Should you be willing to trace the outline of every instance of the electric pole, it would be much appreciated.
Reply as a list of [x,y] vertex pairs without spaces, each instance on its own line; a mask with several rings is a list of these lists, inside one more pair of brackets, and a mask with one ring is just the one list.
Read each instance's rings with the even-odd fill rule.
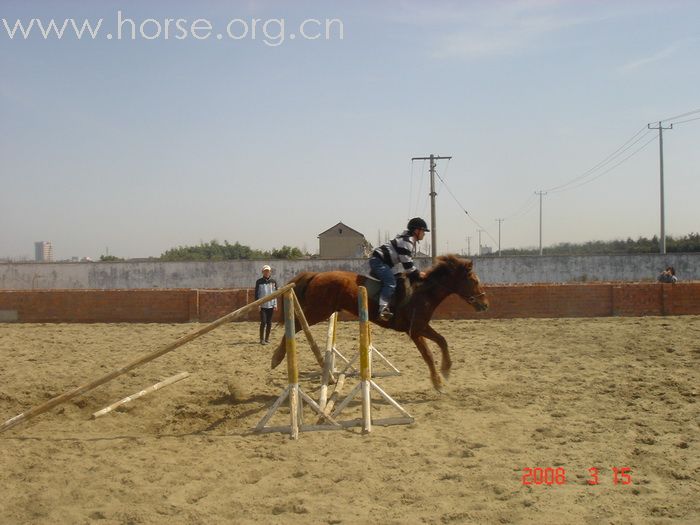
[[436,263],[437,251],[436,220],[435,197],[436,196],[434,178],[435,174],[436,160],[451,159],[451,156],[437,156],[432,154],[428,157],[413,157],[411,161],[420,160],[429,160],[430,182],[431,211],[431,223],[429,227],[431,231],[431,243],[432,247],[431,254],[431,261],[434,266]]
[[660,168],[660,254],[666,254],[665,216],[664,189],[664,173],[663,150],[663,137],[662,133],[664,129],[673,129],[673,123],[668,127],[663,127],[661,121],[658,122],[658,127],[653,127],[648,123],[648,129],[658,129],[659,133]]
[[498,235],[498,256],[502,255],[501,254],[501,223],[505,220],[501,218],[500,219],[496,219],[496,220],[499,224]]
[[539,202],[539,255],[541,256],[543,255],[542,236],[542,196],[548,194],[544,191],[534,192],[540,197]]

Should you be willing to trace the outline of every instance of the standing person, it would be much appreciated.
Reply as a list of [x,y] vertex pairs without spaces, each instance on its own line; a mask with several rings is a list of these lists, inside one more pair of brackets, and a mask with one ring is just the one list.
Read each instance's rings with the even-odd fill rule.
[[[259,332],[261,345],[268,344],[271,330],[273,313],[277,310],[277,299],[275,298],[260,305],[260,323]],[[277,290],[277,284],[275,280],[271,278],[271,267],[265,264],[262,268],[262,277],[257,280],[255,284],[255,301],[272,293]]]
[[388,321],[393,315],[389,307],[390,302],[396,288],[396,281],[395,274],[405,272],[411,281],[425,278],[425,273],[418,270],[412,259],[416,249],[416,243],[424,238],[425,233],[430,231],[425,220],[415,217],[408,222],[406,230],[390,241],[375,249],[369,260],[372,275],[380,279],[382,283],[379,302],[379,315],[382,320]]

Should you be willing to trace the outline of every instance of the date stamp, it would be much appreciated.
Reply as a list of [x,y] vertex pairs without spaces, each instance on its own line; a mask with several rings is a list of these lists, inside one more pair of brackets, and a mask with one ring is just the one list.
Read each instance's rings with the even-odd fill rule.
[[[556,468],[550,467],[526,467],[522,469],[521,485],[565,485],[567,482],[567,472],[565,468],[561,467]],[[630,467],[610,467],[609,470],[596,467],[591,467],[587,469],[588,474],[587,485],[598,485],[607,475],[611,476],[613,485],[632,485],[631,471]]]

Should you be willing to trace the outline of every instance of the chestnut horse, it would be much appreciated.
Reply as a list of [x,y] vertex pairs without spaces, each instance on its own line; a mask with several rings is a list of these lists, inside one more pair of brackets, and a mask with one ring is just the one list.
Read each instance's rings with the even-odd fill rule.
[[[452,364],[446,340],[429,325],[434,310],[445,298],[454,293],[460,296],[478,311],[484,311],[490,306],[479,280],[472,268],[472,261],[452,255],[438,257],[438,263],[426,272],[426,278],[414,283],[404,303],[394,307],[394,317],[387,321],[379,319],[377,300],[369,297],[369,320],[382,327],[407,333],[420,352],[429,369],[432,383],[436,390],[441,391],[444,384],[442,376],[448,377]],[[302,272],[290,281],[295,283],[295,293],[310,326],[328,319],[333,312],[344,310],[358,316],[358,286],[365,286],[370,279],[365,276],[346,271]],[[435,342],[441,349],[441,375],[436,368],[433,355],[425,339]],[[279,365],[285,357],[285,338],[272,354],[272,369]],[[297,321],[296,331],[302,330]]]

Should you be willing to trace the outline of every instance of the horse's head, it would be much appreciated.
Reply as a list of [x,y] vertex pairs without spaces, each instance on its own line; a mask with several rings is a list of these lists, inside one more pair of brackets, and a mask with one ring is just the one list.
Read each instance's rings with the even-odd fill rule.
[[438,256],[438,264],[429,271],[428,276],[428,280],[435,280],[439,281],[441,285],[455,293],[473,306],[478,311],[486,311],[489,307],[489,301],[477,275],[473,270],[472,260],[466,259],[461,259],[454,255]]

